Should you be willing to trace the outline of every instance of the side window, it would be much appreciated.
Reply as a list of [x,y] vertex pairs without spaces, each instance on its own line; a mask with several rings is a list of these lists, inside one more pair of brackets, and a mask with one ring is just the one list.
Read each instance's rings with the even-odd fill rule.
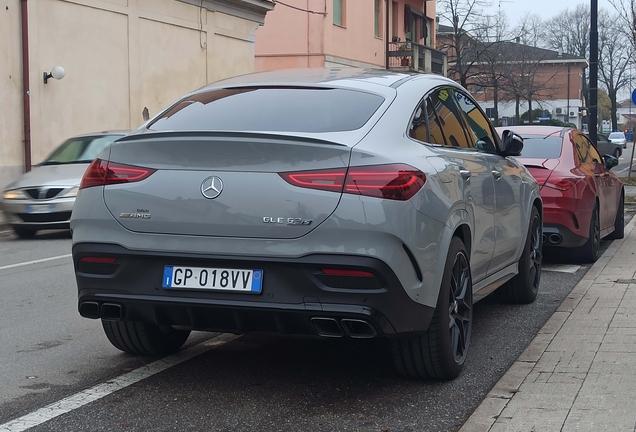
[[455,102],[455,98],[451,89],[445,88],[433,90],[428,99],[430,103],[430,109],[436,116],[439,120],[443,134],[446,139],[446,146],[466,148],[475,148],[474,144],[471,144],[467,138],[463,124],[460,118],[459,109]]
[[576,153],[579,159],[579,164],[590,163],[587,161],[589,150],[590,150],[590,146],[589,142],[585,139],[583,135],[578,133],[574,135],[574,141]]
[[409,135],[416,140],[433,144],[446,145],[446,141],[442,132],[440,121],[437,117],[433,109],[429,97],[418,106],[409,130]]
[[602,159],[596,148],[595,148],[593,144],[587,137],[583,136],[582,135],[582,139],[587,143],[588,150],[587,155],[585,161],[585,163],[601,163]]
[[456,91],[455,97],[461,113],[468,128],[469,137],[476,148],[490,152],[496,152],[496,142],[491,125],[487,118],[485,117],[472,99],[464,93]]

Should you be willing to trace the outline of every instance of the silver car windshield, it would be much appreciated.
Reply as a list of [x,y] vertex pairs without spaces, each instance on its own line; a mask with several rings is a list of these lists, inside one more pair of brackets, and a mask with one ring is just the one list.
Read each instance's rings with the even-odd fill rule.
[[198,93],[188,96],[163,113],[148,128],[155,131],[248,131],[312,133],[350,131],[361,128],[381,106],[385,99],[379,95],[349,89],[310,87],[242,87],[216,90]]
[[624,134],[620,132],[616,132],[618,133],[611,133],[609,136],[610,139],[621,139],[625,138]]
[[53,165],[79,163],[90,163],[100,154],[102,150],[112,143],[122,135],[107,135],[105,136],[92,136],[72,138],[66,141],[53,151],[49,157],[41,165]]

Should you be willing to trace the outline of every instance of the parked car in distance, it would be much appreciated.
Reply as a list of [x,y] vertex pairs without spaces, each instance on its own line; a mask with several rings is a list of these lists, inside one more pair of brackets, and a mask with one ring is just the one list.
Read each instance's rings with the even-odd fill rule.
[[624,133],[620,131],[615,131],[617,132],[611,132],[608,137],[609,140],[613,143],[620,144],[624,150],[627,146],[626,141],[626,137]]
[[524,142],[512,133],[501,140],[475,100],[455,82],[440,76],[348,68],[284,70],[247,75],[222,81],[187,95],[136,132],[119,140],[95,160],[84,176],[71,221],[79,313],[85,318],[100,319],[109,341],[119,350],[138,355],[161,355],[179,350],[192,330],[234,332],[269,332],[330,337],[389,338],[397,371],[412,377],[446,380],[459,376],[467,357],[471,338],[473,303],[496,290],[505,301],[530,304],[536,297],[541,277],[541,200],[538,184],[523,165],[508,156],[519,155]]
[[[600,238],[615,239],[623,238],[624,228],[624,190],[622,181],[610,170],[619,163],[612,155],[601,156],[588,137],[580,131],[569,128],[546,126],[514,126],[509,129],[521,135],[524,139],[524,147],[517,159],[525,165],[540,184],[544,208],[543,230],[545,247],[556,248],[572,248],[575,258],[583,262],[595,262],[600,254]],[[502,133],[504,128],[497,128]]]
[[607,154],[612,155],[617,159],[621,157],[622,153],[623,145],[618,143],[611,142],[608,137],[602,134],[597,134],[597,143],[596,147],[600,155],[602,156]]
[[71,214],[82,176],[91,162],[109,145],[117,139],[124,136],[127,132],[100,132],[70,138],[57,147],[41,164],[33,166],[32,170],[22,175],[6,187],[0,200],[0,210],[4,212],[5,219],[20,238],[32,238],[38,230],[49,229],[68,229]]

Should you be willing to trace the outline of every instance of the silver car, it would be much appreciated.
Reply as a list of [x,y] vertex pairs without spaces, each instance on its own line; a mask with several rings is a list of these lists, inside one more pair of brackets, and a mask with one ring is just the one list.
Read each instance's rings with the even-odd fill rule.
[[32,170],[24,174],[6,187],[0,200],[0,209],[16,234],[22,238],[30,238],[40,229],[68,229],[72,210],[82,177],[88,166],[100,153],[105,148],[118,138],[124,136],[126,132],[102,132],[70,138],[54,150],[41,164],[34,166]]
[[71,221],[79,314],[101,321],[107,337],[115,347],[129,353],[154,356],[178,351],[192,330],[320,335],[324,337],[389,338],[398,371],[409,376],[445,380],[458,376],[466,360],[471,336],[473,303],[496,290],[504,300],[525,304],[535,300],[541,276],[542,204],[537,183],[525,168],[509,156],[519,155],[524,142],[510,132],[500,139],[480,108],[462,87],[441,76],[397,74],[385,71],[341,68],[267,72],[221,81],[184,97],[138,130],[107,148],[85,173]]
[[620,144],[624,150],[627,146],[626,142],[626,137],[624,133],[619,131],[615,131],[617,132],[611,132],[608,137],[609,141],[616,144]]

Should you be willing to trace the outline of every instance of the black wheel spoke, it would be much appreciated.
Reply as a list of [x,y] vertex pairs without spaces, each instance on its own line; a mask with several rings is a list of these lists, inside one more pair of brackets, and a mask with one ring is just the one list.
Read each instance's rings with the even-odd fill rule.
[[472,309],[472,288],[470,278],[470,272],[467,259],[464,254],[458,254],[455,259],[451,274],[451,283],[449,297],[449,320],[450,342],[452,353],[456,361],[460,361],[467,351],[469,340],[469,334],[471,325]]

